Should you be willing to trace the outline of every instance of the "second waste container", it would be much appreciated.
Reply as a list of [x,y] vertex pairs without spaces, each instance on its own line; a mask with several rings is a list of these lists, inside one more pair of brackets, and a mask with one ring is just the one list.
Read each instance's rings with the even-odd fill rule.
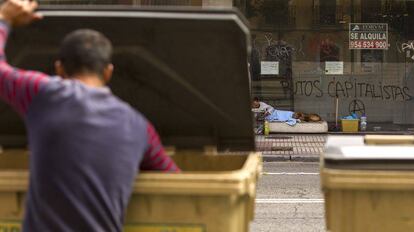
[[412,145],[413,137],[395,136],[329,136],[327,142],[321,168],[321,182],[325,200],[325,215],[327,230],[336,232],[383,231],[414,231],[414,146]]
[[[80,27],[87,27],[101,31],[110,38],[114,45],[114,59],[115,71],[113,80],[110,85],[113,92],[139,110],[150,119],[158,130],[164,143],[183,172],[178,174],[167,174],[152,172],[141,173],[135,182],[125,221],[125,232],[247,232],[254,215],[256,181],[261,171],[261,155],[254,152],[253,120],[250,108],[250,86],[247,63],[250,43],[249,31],[243,18],[235,11],[202,10],[128,9],[91,8],[87,9],[74,7],[66,8],[61,6],[44,10],[45,19],[28,28],[14,31],[8,46],[8,56],[11,63],[24,68],[38,67],[43,71],[51,73],[51,58],[64,34]],[[23,128],[15,115],[3,112],[0,116],[0,144],[6,147],[0,156],[0,231],[20,231],[29,176],[29,151],[22,149],[25,145]],[[7,149],[8,144],[20,149]]]

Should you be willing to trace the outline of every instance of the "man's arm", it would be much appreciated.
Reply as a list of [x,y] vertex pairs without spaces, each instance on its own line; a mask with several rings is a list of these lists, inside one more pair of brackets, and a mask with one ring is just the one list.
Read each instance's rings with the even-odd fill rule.
[[176,165],[172,159],[167,155],[161,143],[158,135],[153,126],[149,122],[147,126],[148,142],[149,146],[144,155],[141,165],[140,170],[159,170],[167,172],[179,172],[180,170]]
[[8,35],[9,31],[9,27],[4,21],[0,21],[0,95],[1,99],[11,105],[16,111],[22,115],[26,113],[29,106],[34,96],[38,93],[40,85],[44,84],[48,79],[47,75],[39,72],[22,70],[16,68],[9,65],[7,62],[4,50]]
[[9,0],[0,6],[0,98],[9,104],[19,113],[24,116],[34,96],[38,93],[40,86],[48,81],[49,77],[41,72],[21,70],[11,66],[7,63],[5,52],[5,47],[11,25],[21,25],[31,22],[35,17],[33,11],[37,5],[28,1],[22,1],[18,2],[15,0]]

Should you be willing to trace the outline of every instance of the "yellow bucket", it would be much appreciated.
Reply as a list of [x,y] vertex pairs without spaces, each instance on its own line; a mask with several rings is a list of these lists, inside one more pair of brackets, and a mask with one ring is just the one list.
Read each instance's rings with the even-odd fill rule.
[[343,119],[341,120],[342,130],[344,132],[358,132],[359,124],[359,119]]

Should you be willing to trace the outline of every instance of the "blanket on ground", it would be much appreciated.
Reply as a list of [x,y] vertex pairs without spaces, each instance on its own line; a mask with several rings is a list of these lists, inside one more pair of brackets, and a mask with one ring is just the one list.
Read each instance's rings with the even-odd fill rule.
[[293,116],[294,112],[290,111],[277,110],[275,109],[272,114],[268,115],[266,118],[267,121],[272,122],[276,121],[281,122],[286,122],[288,125],[293,126],[297,123],[297,119],[293,118]]

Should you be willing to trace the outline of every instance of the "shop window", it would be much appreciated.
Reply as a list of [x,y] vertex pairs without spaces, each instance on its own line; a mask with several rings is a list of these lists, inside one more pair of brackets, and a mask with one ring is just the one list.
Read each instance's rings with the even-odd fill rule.
[[379,63],[383,62],[383,50],[361,50],[361,62],[366,63]]
[[289,13],[288,8],[288,4],[289,0],[264,0],[262,8],[262,12],[265,19],[266,24],[279,25],[284,25],[288,24]]
[[403,26],[406,25],[407,18],[410,12],[408,9],[412,2],[397,0],[387,0],[383,1],[377,0],[366,0],[361,2],[362,6],[362,14],[361,16],[362,22],[369,23],[388,23],[389,27],[395,30],[401,31]]
[[382,6],[381,1],[375,0],[366,0],[361,2],[362,6],[362,21],[360,22],[367,23],[379,23],[384,21],[384,18],[382,12],[381,14],[382,8],[381,10]]
[[409,12],[407,10],[407,5],[408,1],[402,0],[384,0],[382,6],[381,11],[381,15],[383,19],[383,22],[388,23],[389,27],[389,29],[397,31],[402,31],[406,20],[406,18]]
[[321,25],[335,25],[336,23],[336,15],[337,7],[336,0],[319,0],[319,21]]
[[294,25],[296,20],[296,9],[294,4],[294,0],[248,0],[247,2],[245,11],[248,18],[254,17],[258,17],[262,19],[264,25],[269,25],[276,26],[279,28]]
[[340,59],[340,48],[338,44],[336,43],[334,39],[330,37],[325,37],[327,38],[322,39],[320,43],[320,62],[333,61],[339,61]]
[[411,2],[407,2],[407,10],[404,14],[404,23],[402,24],[404,28],[404,30],[403,30],[406,37],[410,39],[414,39],[414,27],[413,29],[414,21],[414,1],[409,1]]

